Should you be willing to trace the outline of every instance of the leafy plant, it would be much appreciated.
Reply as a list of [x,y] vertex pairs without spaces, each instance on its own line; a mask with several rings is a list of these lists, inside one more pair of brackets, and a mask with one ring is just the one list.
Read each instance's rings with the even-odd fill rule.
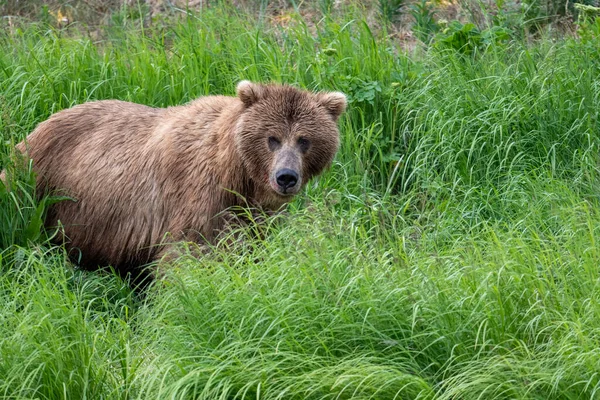
[[5,249],[13,245],[24,246],[45,240],[44,220],[47,207],[59,201],[65,200],[65,197],[42,196],[38,201],[36,190],[36,181],[31,162],[28,163],[26,168],[20,167],[25,164],[20,156],[3,157],[6,168],[4,172],[4,180],[0,179],[0,249]]
[[413,27],[413,31],[418,39],[425,44],[429,44],[434,35],[438,32],[440,27],[435,20],[435,13],[430,3],[426,0],[421,0],[418,2],[414,3],[410,6],[411,14],[413,17],[415,22]]
[[376,96],[382,92],[382,88],[380,82],[366,80],[353,76],[348,75],[342,84],[350,102],[353,103],[368,103],[372,105],[375,103]]
[[480,31],[474,24],[470,23],[464,24],[458,21],[452,21],[444,30],[436,35],[434,41],[434,46],[439,49],[452,49],[462,54],[471,55],[478,49],[483,49],[487,46],[493,44],[497,44],[510,40],[512,32],[507,28],[499,26],[494,26]]
[[575,6],[578,12],[578,17],[577,24],[579,36],[585,41],[589,41],[600,37],[600,7],[594,7],[594,6],[576,3]]

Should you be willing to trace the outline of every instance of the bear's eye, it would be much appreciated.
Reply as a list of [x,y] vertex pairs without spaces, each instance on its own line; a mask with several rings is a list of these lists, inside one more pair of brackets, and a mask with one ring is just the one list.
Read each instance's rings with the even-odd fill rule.
[[272,136],[268,138],[268,144],[269,148],[271,151],[275,151],[277,149],[281,146],[281,142],[275,137]]
[[310,146],[310,142],[308,139],[301,137],[300,137],[297,142],[302,152],[306,152],[309,148]]

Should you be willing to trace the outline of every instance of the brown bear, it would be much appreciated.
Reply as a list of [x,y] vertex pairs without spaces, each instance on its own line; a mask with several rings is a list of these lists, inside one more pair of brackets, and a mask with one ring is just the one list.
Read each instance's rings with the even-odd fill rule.
[[329,166],[339,146],[338,118],[347,106],[343,93],[312,93],[284,85],[265,85],[242,81],[237,85],[237,97],[217,96],[202,97],[186,105],[162,109],[115,100],[89,102],[57,113],[41,124],[17,147],[33,160],[39,193],[64,194],[73,199],[54,204],[48,211],[46,226],[63,226],[66,246],[82,266],[92,267],[111,265],[121,272],[130,271],[159,258],[166,252],[165,239],[203,243],[213,241],[226,224],[224,210],[249,204],[267,211],[278,209],[287,202],[312,178]]

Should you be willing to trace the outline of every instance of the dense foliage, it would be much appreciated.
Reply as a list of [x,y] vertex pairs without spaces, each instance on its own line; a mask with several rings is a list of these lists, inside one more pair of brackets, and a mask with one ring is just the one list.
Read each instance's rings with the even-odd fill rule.
[[[0,34],[0,125],[2,166],[10,171],[10,191],[0,189],[0,398],[90,398],[245,398],[346,399],[595,398],[600,388],[600,249],[599,157],[600,133],[600,31],[593,16],[583,24],[578,38],[524,40],[507,25],[480,27],[456,21],[446,26],[427,20],[426,46],[410,56],[402,52],[384,27],[374,30],[354,7],[313,24],[293,10],[280,25],[218,5],[167,24],[146,25],[120,16],[95,39],[73,28],[62,30],[32,23],[12,25]],[[231,94],[240,79],[284,82],[315,90],[342,90],[349,96],[349,110],[341,120],[342,147],[331,170],[312,185],[289,208],[287,215],[268,219],[263,240],[248,232],[239,232],[245,239],[233,247],[218,243],[211,254],[201,259],[183,255],[164,279],[140,295],[110,271],[84,272],[72,267],[61,248],[50,245],[41,229],[44,208],[53,198],[36,202],[29,164],[15,160],[12,147],[53,112],[88,100],[116,98],[160,107],[183,103],[203,94]]]

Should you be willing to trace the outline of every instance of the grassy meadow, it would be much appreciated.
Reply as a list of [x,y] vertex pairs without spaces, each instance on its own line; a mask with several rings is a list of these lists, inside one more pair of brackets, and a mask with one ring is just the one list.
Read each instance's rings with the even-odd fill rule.
[[[428,44],[406,53],[384,23],[374,27],[362,8],[350,5],[312,20],[292,8],[276,21],[263,13],[248,13],[222,4],[164,22],[143,23],[133,11],[116,13],[100,33],[87,31],[83,25],[60,29],[43,22],[5,22],[0,37],[0,166],[9,172],[11,190],[0,189],[0,399],[600,399],[600,19],[580,26],[580,33],[557,38],[543,32],[533,38],[498,22],[472,30],[466,24],[427,29],[421,17],[422,37]],[[284,82],[312,90],[339,90],[349,95],[349,110],[340,120],[342,146],[330,171],[310,184],[285,213],[265,222],[265,239],[258,239],[250,227],[237,245],[216,244],[211,254],[201,259],[184,255],[173,263],[167,276],[140,295],[111,271],[85,272],[69,263],[62,248],[51,245],[41,227],[44,209],[53,199],[35,200],[30,169],[16,168],[12,147],[52,113],[90,100],[115,98],[160,107],[184,103],[203,94],[233,94],[237,81]]]

